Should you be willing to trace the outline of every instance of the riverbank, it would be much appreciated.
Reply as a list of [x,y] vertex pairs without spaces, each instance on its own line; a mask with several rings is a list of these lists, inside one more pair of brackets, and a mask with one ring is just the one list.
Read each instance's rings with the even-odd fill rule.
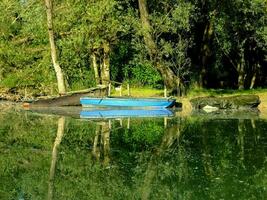
[[[213,90],[199,89],[195,89],[189,91],[186,97],[177,97],[177,101],[182,103],[182,111],[179,115],[186,116],[190,115],[192,111],[192,107],[190,101],[190,99],[198,97],[208,96],[223,97],[236,95],[249,94],[259,95],[261,102],[258,108],[260,110],[260,114],[262,118],[266,118],[267,120],[267,89],[247,90],[240,91],[234,90]],[[131,96],[138,97],[162,97],[164,96],[164,92],[163,90],[148,88],[131,88],[130,93]],[[0,109],[17,106],[20,104],[14,102],[16,102],[16,95],[13,99],[13,97],[8,101],[4,100],[4,101],[0,99]],[[119,91],[114,90],[112,94],[114,96],[118,96],[120,95],[120,91]],[[127,95],[127,90],[123,90],[121,95]],[[7,96],[6,94],[2,93],[0,96]]]
[[259,109],[261,113],[261,115],[260,113],[261,117],[267,119],[267,92],[265,93],[259,94],[259,95],[261,102],[261,103],[258,108],[259,108]]
[[212,96],[219,97],[224,97],[238,95],[247,95],[249,94],[254,95],[258,95],[260,99],[261,103],[259,104],[258,108],[260,112],[260,117],[263,118],[267,119],[267,90],[265,89],[259,89],[255,90],[246,90],[242,91],[228,90],[194,90],[190,91],[188,95],[185,97],[177,98],[177,100],[181,102],[183,104],[182,111],[183,115],[190,115],[192,111],[192,107],[190,101],[190,99],[198,97]]
[[[186,116],[190,115],[192,111],[192,106],[190,102],[190,99],[198,97],[212,96],[217,97],[224,97],[238,95],[258,95],[260,98],[261,103],[258,107],[260,114],[261,118],[263,118],[267,119],[267,89],[242,90],[227,90],[217,89],[219,90],[213,89],[193,89],[188,92],[188,93],[186,97],[176,97],[177,101],[182,103],[182,112],[179,112],[179,115]],[[164,91],[162,90],[147,88],[132,88],[131,90],[131,94],[132,96],[141,97],[163,97],[164,95]],[[119,92],[115,91],[112,95],[119,96]]]
[[[235,90],[209,89],[211,90],[205,89],[193,89],[188,92],[188,93],[186,97],[176,97],[177,101],[183,103],[182,112],[185,116],[186,115],[190,114],[192,110],[192,105],[191,107],[190,99],[198,97],[212,96],[219,97],[224,97],[238,95],[250,95],[248,94],[258,95],[260,98],[261,103],[258,107],[261,113],[261,115],[264,115],[266,119],[267,117],[267,89],[244,90]],[[164,91],[162,90],[147,88],[132,88],[131,90],[131,94],[132,96],[141,97],[163,97],[164,95]],[[119,96],[119,92],[114,92],[113,95],[118,96]]]

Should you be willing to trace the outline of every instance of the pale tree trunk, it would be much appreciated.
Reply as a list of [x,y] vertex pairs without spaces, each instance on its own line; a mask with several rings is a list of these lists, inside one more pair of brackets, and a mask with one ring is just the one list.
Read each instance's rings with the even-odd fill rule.
[[108,43],[104,43],[106,44],[103,44],[103,63],[101,71],[102,83],[102,84],[107,85],[109,84],[110,80],[110,47]]
[[258,72],[260,68],[260,66],[257,62],[257,64],[255,64],[254,71],[250,84],[250,89],[253,89],[254,87],[257,75]]
[[245,75],[245,64],[244,55],[244,51],[242,48],[241,53],[241,57],[240,61],[237,66],[238,78],[238,89],[244,89]]
[[47,22],[49,38],[51,51],[51,55],[52,61],[56,75],[58,87],[58,90],[59,94],[65,94],[66,92],[66,90],[64,80],[64,76],[61,68],[58,62],[57,55],[56,47],[55,43],[53,27],[53,21],[52,4],[52,0],[45,0],[46,10],[47,18]]
[[255,84],[256,76],[256,71],[253,75],[252,80],[251,78],[250,89],[253,89]]
[[245,57],[244,46],[246,42],[247,39],[245,39],[240,43],[238,44],[239,50],[240,51],[239,54],[240,58],[238,63],[237,65],[238,81],[238,89],[244,89],[245,85],[246,74],[245,67]]
[[242,63],[239,63],[237,67],[238,69],[238,89],[244,89],[244,67]]
[[49,178],[48,193],[48,200],[52,200],[53,198],[54,181],[55,173],[57,158],[57,150],[62,140],[63,134],[64,136],[65,121],[65,117],[61,117],[60,119],[59,117],[58,123],[57,134],[56,138],[54,142],[52,153],[51,165],[50,170]]
[[149,54],[151,58],[155,63],[155,66],[158,72],[162,75],[165,85],[169,88],[173,89],[175,88],[176,76],[173,71],[169,68],[165,66],[163,66],[158,57],[157,52],[157,46],[151,33],[151,28],[152,30],[149,20],[149,16],[147,8],[147,1],[145,0],[138,0],[139,9],[141,22],[143,27],[143,35],[146,47],[147,47]]
[[95,51],[93,49],[92,56],[92,63],[94,71],[95,79],[97,85],[100,84],[99,70],[97,62],[97,55]]

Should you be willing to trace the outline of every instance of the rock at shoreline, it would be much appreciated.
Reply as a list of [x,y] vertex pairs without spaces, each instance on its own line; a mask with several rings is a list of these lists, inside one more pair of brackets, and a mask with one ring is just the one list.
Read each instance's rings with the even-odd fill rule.
[[235,95],[237,96],[221,97],[200,97],[192,99],[190,101],[191,104],[194,109],[201,109],[209,107],[220,109],[246,109],[257,108],[257,107],[260,103],[260,101],[259,96],[255,95]]

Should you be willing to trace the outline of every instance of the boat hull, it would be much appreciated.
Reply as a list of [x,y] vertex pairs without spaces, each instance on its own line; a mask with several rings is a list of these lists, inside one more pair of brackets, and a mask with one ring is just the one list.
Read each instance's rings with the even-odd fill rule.
[[108,106],[108,107],[112,106],[117,107],[148,107],[163,108],[167,108],[172,107],[175,103],[175,99],[167,99],[161,98],[163,99],[157,98],[98,98],[88,97],[84,97],[80,99],[80,103],[81,103],[83,107],[94,107],[99,106],[103,107]]

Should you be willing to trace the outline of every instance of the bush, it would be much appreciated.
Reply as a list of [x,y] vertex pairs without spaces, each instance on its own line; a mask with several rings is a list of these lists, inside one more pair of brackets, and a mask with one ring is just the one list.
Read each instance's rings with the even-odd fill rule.
[[124,76],[127,77],[130,82],[135,85],[142,86],[150,86],[156,88],[161,88],[163,84],[162,83],[163,81],[160,75],[156,70],[154,67],[149,64],[145,64],[143,65],[129,65],[123,69],[124,73]]

